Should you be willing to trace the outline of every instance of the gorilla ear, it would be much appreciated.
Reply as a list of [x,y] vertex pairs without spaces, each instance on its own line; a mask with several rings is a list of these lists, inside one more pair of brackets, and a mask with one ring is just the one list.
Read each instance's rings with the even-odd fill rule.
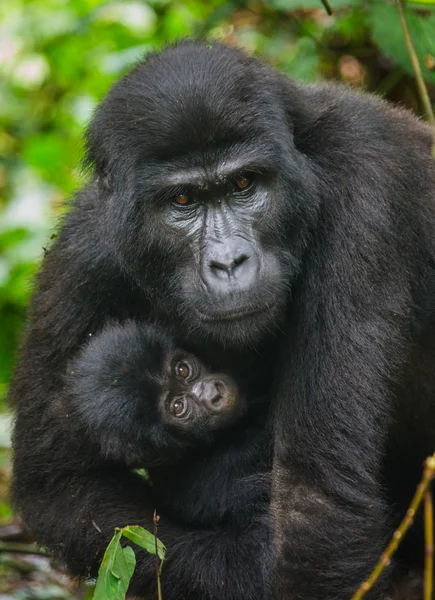
[[106,152],[106,140],[102,132],[106,131],[105,123],[101,123],[101,111],[97,110],[86,131],[84,140],[85,144],[85,154],[83,162],[87,170],[96,173],[98,180],[106,189],[111,187],[110,177],[108,174],[110,170],[109,168],[108,159]]
[[102,153],[94,153],[93,149],[88,136],[86,138],[86,153],[83,161],[84,169],[95,176],[96,174],[96,181],[101,192],[105,192],[112,191],[113,187],[113,178],[109,171],[108,162],[104,157]]

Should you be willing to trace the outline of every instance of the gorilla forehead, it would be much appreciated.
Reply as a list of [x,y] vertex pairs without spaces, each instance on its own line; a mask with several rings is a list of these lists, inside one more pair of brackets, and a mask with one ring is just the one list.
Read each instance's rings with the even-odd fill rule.
[[152,54],[112,88],[98,111],[89,135],[90,145],[95,147],[97,155],[105,146],[159,160],[183,154],[193,147],[196,151],[230,146],[235,142],[251,142],[261,137],[263,145],[270,141],[276,147],[285,116],[277,97],[280,76],[254,58],[248,57],[238,50],[214,43],[183,42],[158,54]]

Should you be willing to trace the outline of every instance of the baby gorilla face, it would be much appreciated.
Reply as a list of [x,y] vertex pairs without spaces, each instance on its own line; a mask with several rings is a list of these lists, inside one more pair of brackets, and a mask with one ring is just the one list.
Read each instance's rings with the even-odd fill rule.
[[162,393],[159,399],[159,407],[163,421],[166,425],[178,428],[182,428],[187,432],[196,432],[198,428],[210,430],[222,428],[231,424],[243,415],[246,410],[246,401],[240,394],[234,381],[226,375],[210,373],[202,362],[192,355],[176,353],[167,364],[167,380],[162,387]]
[[160,327],[129,322],[110,324],[85,344],[71,364],[65,377],[69,391],[61,410],[68,415],[68,425],[81,434],[85,430],[94,443],[100,444],[102,456],[133,466],[148,467],[152,464],[172,463],[180,458],[182,448],[193,448],[213,443],[218,430],[228,427],[243,415],[247,409],[245,397],[233,379],[226,375],[214,373],[196,357],[175,346],[169,334]]

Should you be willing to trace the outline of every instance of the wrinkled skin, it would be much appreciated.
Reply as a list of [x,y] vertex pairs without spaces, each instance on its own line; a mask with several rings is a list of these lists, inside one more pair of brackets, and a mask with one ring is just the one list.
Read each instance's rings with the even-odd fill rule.
[[[348,599],[373,567],[417,480],[423,458],[434,450],[434,351],[435,245],[434,170],[429,129],[409,114],[391,108],[378,99],[330,85],[297,86],[279,73],[233,48],[199,42],[186,42],[151,56],[112,88],[97,112],[88,132],[88,160],[95,178],[79,193],[56,241],[44,261],[31,308],[31,317],[10,394],[17,411],[14,441],[13,494],[17,508],[30,529],[78,575],[94,574],[114,527],[135,523],[151,528],[154,507],[161,515],[159,534],[169,549],[162,576],[164,600],[239,600]],[[79,444],[70,433],[75,425],[59,412],[59,404],[69,393],[63,377],[68,365],[91,334],[99,333],[108,321],[129,319],[175,329],[176,345],[247,386],[248,411],[245,418],[224,433],[209,452],[196,453],[173,470],[150,472],[155,488],[132,473],[125,464],[104,459],[85,438]],[[155,589],[153,560],[140,551],[131,592],[143,596]],[[388,587],[394,564],[370,594],[378,599]],[[166,505],[154,491],[165,486],[173,501]],[[265,399],[250,406],[250,397]]]

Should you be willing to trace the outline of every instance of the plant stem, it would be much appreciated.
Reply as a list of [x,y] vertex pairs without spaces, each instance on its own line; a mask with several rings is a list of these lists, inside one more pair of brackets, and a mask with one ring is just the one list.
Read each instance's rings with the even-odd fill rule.
[[409,528],[412,524],[416,513],[435,474],[435,454],[426,459],[422,478],[417,487],[406,514],[399,526],[394,533],[391,540],[368,579],[360,585],[351,600],[361,600],[364,596],[373,586],[384,570],[390,563],[393,555]]
[[25,544],[17,542],[4,542],[0,541],[0,552],[27,554],[48,556],[47,552],[34,544]]
[[425,541],[425,557],[424,580],[424,600],[432,600],[433,584],[433,565],[434,543],[433,536],[434,538],[433,523],[433,511],[432,494],[429,488],[425,493],[424,500],[425,503],[424,508],[424,519]]
[[329,0],[321,0],[322,3],[328,15],[330,16],[333,14],[333,10],[329,2]]
[[424,80],[419,62],[412,40],[405,15],[403,0],[395,0],[404,37],[414,72],[419,92],[426,114],[428,121],[433,130],[433,135],[432,154],[435,158],[435,119],[427,87]]
[[157,581],[157,588],[158,600],[163,600],[162,596],[161,585],[161,580],[160,576],[161,572],[159,560],[157,541],[158,527],[158,522],[160,518],[154,510],[153,520],[154,526],[155,548],[155,554],[156,560],[155,564]]

